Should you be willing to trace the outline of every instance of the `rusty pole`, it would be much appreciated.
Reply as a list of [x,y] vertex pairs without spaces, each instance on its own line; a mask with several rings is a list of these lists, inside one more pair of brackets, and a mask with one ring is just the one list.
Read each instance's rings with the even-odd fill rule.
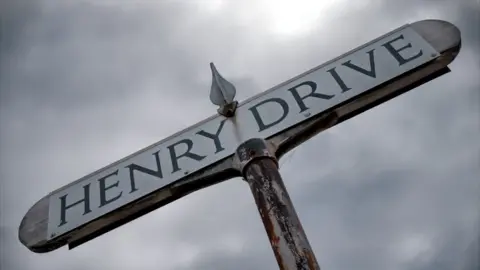
[[278,164],[273,147],[264,140],[256,138],[244,142],[236,149],[236,158],[243,177],[248,183],[252,192],[278,264],[281,270],[320,270],[314,254],[284,184],[278,169]]

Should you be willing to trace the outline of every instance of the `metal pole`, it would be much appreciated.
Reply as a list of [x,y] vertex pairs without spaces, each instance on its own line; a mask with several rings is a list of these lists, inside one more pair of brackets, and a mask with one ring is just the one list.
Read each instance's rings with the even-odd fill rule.
[[320,270],[320,269],[302,226],[284,184],[278,169],[278,163],[271,145],[262,139],[255,138],[244,142],[236,149],[236,158],[243,177],[248,183],[252,192],[278,264],[281,270]]

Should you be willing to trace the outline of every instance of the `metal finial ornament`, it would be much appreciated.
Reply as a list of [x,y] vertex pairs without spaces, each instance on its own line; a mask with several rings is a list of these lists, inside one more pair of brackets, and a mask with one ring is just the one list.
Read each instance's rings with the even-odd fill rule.
[[210,63],[210,67],[212,72],[212,84],[210,94],[210,99],[212,103],[219,106],[218,113],[226,117],[232,117],[235,113],[238,103],[237,101],[234,101],[236,90],[235,86],[222,77],[218,71],[213,63]]

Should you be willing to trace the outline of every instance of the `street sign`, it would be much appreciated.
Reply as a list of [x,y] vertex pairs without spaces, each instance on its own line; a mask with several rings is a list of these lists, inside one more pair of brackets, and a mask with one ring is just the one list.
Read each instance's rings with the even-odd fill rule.
[[[435,20],[426,20],[403,26],[345,54],[247,100],[236,107],[233,115],[216,115],[86,176],[51,193],[39,201],[27,212],[19,227],[19,240],[33,252],[47,252],[68,244],[70,248],[77,246],[159,207],[200,189],[241,175],[233,160],[235,150],[242,142],[251,138],[263,138],[276,145],[278,158],[317,133],[450,71],[447,66],[460,51],[460,32],[455,26],[447,22]],[[235,88],[227,84],[211,64],[213,76],[228,92],[212,87],[210,98],[221,106],[234,103]]]

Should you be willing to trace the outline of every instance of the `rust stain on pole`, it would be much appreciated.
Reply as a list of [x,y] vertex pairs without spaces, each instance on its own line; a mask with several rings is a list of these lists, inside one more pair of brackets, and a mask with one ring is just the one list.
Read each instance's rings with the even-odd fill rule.
[[279,266],[283,270],[318,270],[320,269],[299,219],[289,196],[278,169],[278,164],[267,144],[264,140],[258,139],[251,139],[240,145],[237,150],[237,158],[241,165],[242,174],[249,185],[251,189],[259,212],[270,241],[271,245]]

